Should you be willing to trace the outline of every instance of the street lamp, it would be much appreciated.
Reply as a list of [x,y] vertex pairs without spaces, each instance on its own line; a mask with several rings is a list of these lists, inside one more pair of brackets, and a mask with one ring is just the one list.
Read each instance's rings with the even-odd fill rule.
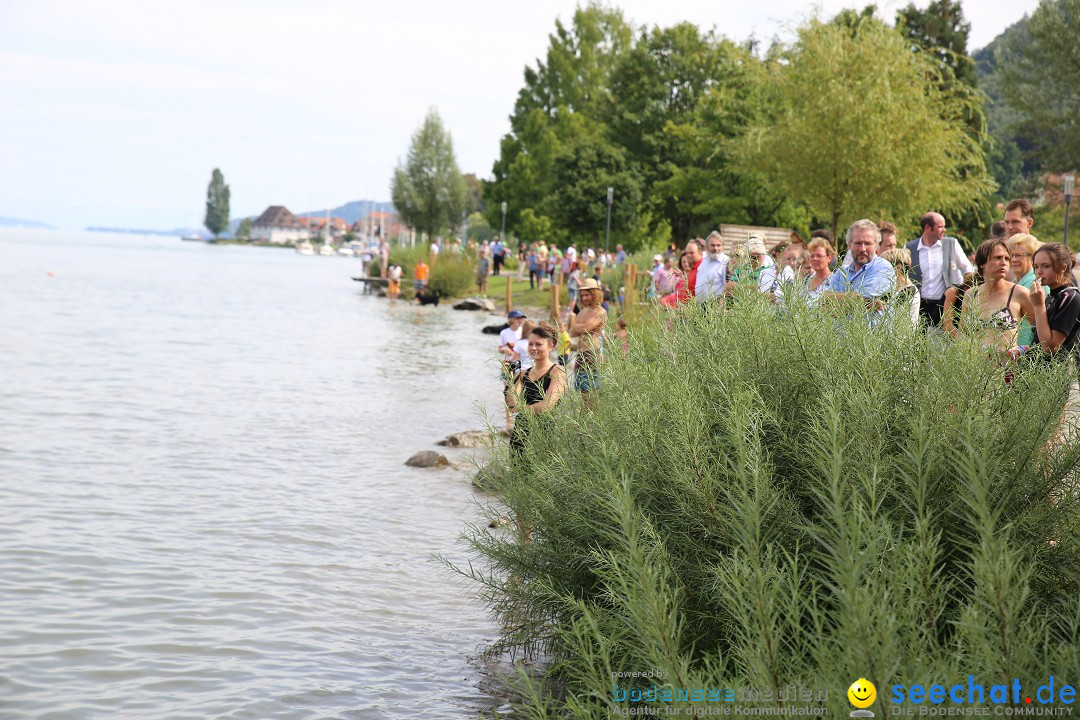
[[1067,245],[1068,232],[1069,212],[1070,204],[1074,188],[1075,179],[1075,175],[1065,175],[1064,180],[1065,220],[1064,223],[1064,235],[1063,244]]
[[614,188],[609,186],[607,189],[607,225],[605,243],[605,254],[609,253],[610,230],[611,220],[611,212]]
[[505,235],[505,231],[507,208],[507,202],[503,201],[501,204],[502,218],[502,227],[500,235],[500,240],[504,248],[507,244]]

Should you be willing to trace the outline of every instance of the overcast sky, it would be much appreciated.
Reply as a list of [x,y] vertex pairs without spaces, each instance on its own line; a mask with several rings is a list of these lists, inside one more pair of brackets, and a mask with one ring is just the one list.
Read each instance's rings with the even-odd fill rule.
[[[256,214],[273,203],[298,211],[330,207],[361,198],[389,199],[389,177],[430,105],[436,107],[453,136],[461,170],[489,177],[525,68],[544,54],[556,17],[571,18],[576,0],[504,1],[487,0],[366,2],[334,0],[95,0],[0,0],[0,216],[42,221],[65,229],[95,225],[168,229],[201,225],[210,170],[220,167],[232,189],[232,216]],[[617,4],[635,25],[670,25],[685,19],[734,39],[790,37],[792,27],[815,10],[812,4],[796,0],[753,3],[694,0],[624,0]],[[971,50],[982,46],[1037,5],[1037,0],[981,0],[964,5],[972,27]],[[823,15],[867,4],[829,0],[820,4]],[[881,3],[878,14],[890,20],[902,2]]]

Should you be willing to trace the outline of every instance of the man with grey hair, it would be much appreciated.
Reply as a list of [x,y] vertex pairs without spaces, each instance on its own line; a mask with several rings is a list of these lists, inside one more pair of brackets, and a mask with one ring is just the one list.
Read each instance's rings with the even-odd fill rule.
[[712,299],[719,299],[723,296],[729,257],[724,252],[724,242],[719,232],[712,231],[706,239],[706,254],[698,267],[695,285],[693,293],[700,304]]
[[945,235],[945,219],[940,213],[928,212],[921,217],[922,236],[907,243],[906,247],[910,251],[912,262],[909,277],[920,292],[920,317],[925,318],[928,327],[939,327],[942,319],[945,291],[951,286],[963,283],[963,275],[972,272],[974,268],[956,238]]
[[880,242],[880,231],[876,223],[868,219],[855,221],[849,228],[846,237],[850,257],[852,261],[851,266],[838,268],[831,277],[826,288],[827,293],[836,297],[856,297],[865,300],[879,299],[894,290],[896,282],[896,275],[892,264],[877,256],[877,249]]

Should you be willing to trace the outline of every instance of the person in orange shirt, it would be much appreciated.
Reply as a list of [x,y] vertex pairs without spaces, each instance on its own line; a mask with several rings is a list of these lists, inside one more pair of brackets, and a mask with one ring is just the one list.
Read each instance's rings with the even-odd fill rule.
[[414,286],[417,291],[426,290],[428,283],[430,270],[428,265],[422,260],[419,260],[414,269]]

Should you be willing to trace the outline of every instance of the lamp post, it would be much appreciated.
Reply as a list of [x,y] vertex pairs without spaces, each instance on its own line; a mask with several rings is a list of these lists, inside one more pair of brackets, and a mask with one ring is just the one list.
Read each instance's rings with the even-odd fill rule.
[[1066,175],[1064,179],[1065,220],[1064,221],[1064,234],[1063,243],[1067,248],[1069,214],[1069,210],[1074,187],[1075,179],[1075,175]]
[[462,230],[461,245],[463,250],[467,244],[467,232],[468,228],[467,223],[467,211],[463,209],[462,212]]
[[607,225],[605,241],[605,255],[609,254],[610,229],[611,221],[611,211],[613,199],[613,187],[607,187]]
[[502,226],[500,236],[500,240],[505,248],[507,244],[505,235],[505,231],[507,208],[507,202],[503,201],[501,204],[502,218]]

